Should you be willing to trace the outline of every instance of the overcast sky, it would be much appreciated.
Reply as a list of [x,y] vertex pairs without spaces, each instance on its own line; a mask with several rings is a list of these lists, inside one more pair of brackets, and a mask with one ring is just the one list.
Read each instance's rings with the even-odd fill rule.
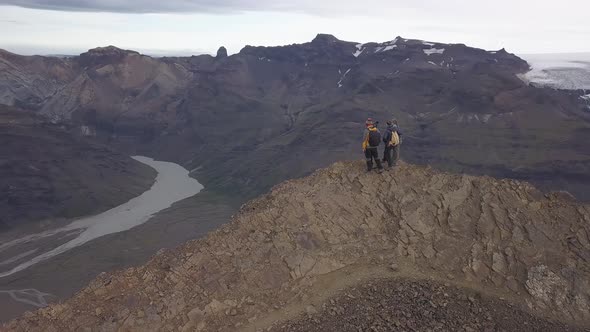
[[226,46],[230,53],[236,53],[245,45],[281,45],[311,41],[317,33],[330,33],[343,40],[363,42],[391,40],[397,36],[444,42],[458,42],[490,50],[504,48],[514,53],[555,53],[590,52],[590,0],[485,0],[359,0],[355,1],[339,0],[50,0],[0,0],[0,48],[23,54],[77,54],[93,47],[111,45],[157,55],[173,54],[182,55],[215,52],[219,46]]

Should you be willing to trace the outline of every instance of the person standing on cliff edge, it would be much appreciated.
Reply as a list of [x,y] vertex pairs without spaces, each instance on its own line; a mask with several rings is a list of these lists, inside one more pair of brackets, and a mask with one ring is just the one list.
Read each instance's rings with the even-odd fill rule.
[[381,135],[372,119],[368,118],[365,124],[366,128],[363,140],[362,146],[366,159],[367,167],[367,171],[370,172],[373,168],[373,162],[374,160],[380,173],[383,169],[381,161],[378,155],[378,147],[381,141]]
[[398,126],[398,122],[396,119],[387,122],[387,128],[383,138],[385,145],[383,162],[387,162],[390,170],[395,167],[399,159],[400,151],[401,140],[402,134]]

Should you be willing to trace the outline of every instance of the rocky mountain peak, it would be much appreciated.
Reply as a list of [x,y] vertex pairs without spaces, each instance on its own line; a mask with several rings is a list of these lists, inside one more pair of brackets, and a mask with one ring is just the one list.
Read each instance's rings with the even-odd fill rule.
[[330,34],[319,34],[312,40],[312,44],[329,44],[333,43],[340,42],[340,40],[334,36]]
[[228,55],[227,49],[223,46],[221,46],[218,50],[216,56],[217,60],[218,59],[226,58]]
[[110,45],[110,46],[103,47],[99,47],[91,49],[87,52],[82,55],[99,56],[125,55],[134,54],[139,55],[139,53],[135,51],[122,49],[115,46]]
[[140,55],[140,53],[135,51],[121,49],[115,46],[110,45],[105,47],[99,47],[95,48],[83,53],[79,56],[80,62],[83,66],[90,66],[106,64],[111,63],[115,63],[128,56],[133,56]]
[[[395,275],[418,276],[426,270],[430,280],[452,284],[459,290],[466,282],[485,294],[499,294],[514,306],[526,305],[541,317],[566,318],[581,324],[590,320],[590,290],[587,286],[590,264],[587,258],[589,226],[590,206],[550,195],[544,195],[529,184],[516,181],[442,173],[429,168],[403,164],[394,170],[381,174],[367,173],[362,162],[335,163],[307,177],[278,184],[269,194],[244,205],[233,221],[205,238],[159,254],[144,266],[101,276],[87,288],[65,303],[48,307],[9,324],[6,328],[18,331],[58,330],[61,325],[76,330],[140,330],[225,331],[266,329],[260,322],[277,320],[284,312],[331,300],[318,298],[318,286],[325,293],[338,292],[339,284],[324,281],[350,279],[353,287],[362,286],[365,281],[349,276],[357,273],[385,276],[396,283]],[[567,263],[558,257],[568,257]]]

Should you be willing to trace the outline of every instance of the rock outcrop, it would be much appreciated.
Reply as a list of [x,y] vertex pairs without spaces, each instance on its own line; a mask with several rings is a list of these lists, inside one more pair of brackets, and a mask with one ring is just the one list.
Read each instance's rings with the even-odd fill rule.
[[228,53],[226,48],[222,46],[218,50],[216,56],[217,59],[222,59],[228,57]]
[[525,182],[441,173],[432,169],[404,164],[394,170],[382,174],[366,173],[361,162],[335,164],[308,177],[283,183],[275,187],[270,193],[243,206],[232,222],[203,239],[191,242],[177,249],[163,251],[144,266],[102,275],[70,300],[26,315],[4,326],[4,330],[17,331],[132,331],[136,330],[187,331],[256,331],[306,311],[311,315],[318,311],[310,304],[324,293],[377,278],[394,278],[427,279],[482,293],[537,315],[576,325],[590,327],[590,207],[558,193],[545,195]]

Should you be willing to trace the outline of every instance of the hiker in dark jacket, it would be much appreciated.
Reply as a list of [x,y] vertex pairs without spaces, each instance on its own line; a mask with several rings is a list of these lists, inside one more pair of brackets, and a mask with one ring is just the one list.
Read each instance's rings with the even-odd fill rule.
[[[399,153],[401,142],[402,133],[399,129],[397,120],[387,121],[387,128],[383,138],[385,145],[383,162],[387,162],[389,169],[395,167],[399,158]],[[397,137],[394,137],[394,133],[397,133]]]
[[378,153],[378,147],[381,141],[381,135],[370,117],[366,122],[366,127],[365,134],[363,140],[362,146],[366,159],[367,167],[367,171],[371,171],[373,168],[373,159],[377,165],[378,170],[381,171],[383,167],[379,158]]

